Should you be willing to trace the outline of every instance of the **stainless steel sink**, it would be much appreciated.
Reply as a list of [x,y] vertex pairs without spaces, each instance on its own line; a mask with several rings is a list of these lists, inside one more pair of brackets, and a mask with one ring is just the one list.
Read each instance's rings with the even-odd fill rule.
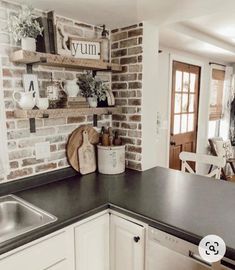
[[39,228],[48,224],[56,221],[57,219],[56,217],[46,212],[23,200],[13,195],[9,195],[0,197],[0,243],[33,230]]

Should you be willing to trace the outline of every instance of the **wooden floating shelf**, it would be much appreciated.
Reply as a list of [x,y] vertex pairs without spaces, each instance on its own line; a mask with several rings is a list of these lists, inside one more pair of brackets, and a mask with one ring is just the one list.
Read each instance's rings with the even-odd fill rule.
[[15,118],[24,118],[28,119],[33,118],[55,118],[70,117],[74,117],[84,115],[89,115],[94,114],[92,115],[112,114],[116,114],[121,113],[121,107],[104,107],[102,108],[76,108],[70,109],[72,108],[53,109],[39,110],[35,109],[29,110],[23,110],[19,109],[14,111],[14,114]]
[[12,62],[16,63],[27,64],[36,64],[51,66],[62,67],[66,68],[83,69],[87,69],[105,71],[114,71],[118,72],[122,71],[122,67],[121,66],[117,64],[107,63],[101,60],[95,60],[79,59],[72,57],[52,54],[36,52],[27,51],[23,50],[20,50],[13,52],[10,57]]

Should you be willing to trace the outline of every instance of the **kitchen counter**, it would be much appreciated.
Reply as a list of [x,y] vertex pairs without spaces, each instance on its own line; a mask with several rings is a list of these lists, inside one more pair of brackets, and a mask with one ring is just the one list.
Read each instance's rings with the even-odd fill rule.
[[[12,193],[43,209],[54,215],[59,219],[56,222],[21,236],[0,244],[0,254],[39,238],[94,214],[109,207],[114,210],[119,211],[125,214],[145,222],[154,227],[196,244],[198,244],[202,237],[209,234],[217,234],[223,238],[227,246],[227,251],[226,256],[231,259],[235,259],[235,187],[234,183],[230,183],[162,168],[158,167],[142,172],[127,170],[125,174],[110,176],[95,173],[85,176],[72,176],[39,186],[30,188],[22,191],[14,192],[17,188],[17,183],[10,189]],[[49,177],[45,174],[37,177],[37,185],[43,182],[43,177]],[[6,186],[2,189],[7,190]],[[33,187],[33,178],[31,182]],[[57,178],[54,176],[53,181]]]

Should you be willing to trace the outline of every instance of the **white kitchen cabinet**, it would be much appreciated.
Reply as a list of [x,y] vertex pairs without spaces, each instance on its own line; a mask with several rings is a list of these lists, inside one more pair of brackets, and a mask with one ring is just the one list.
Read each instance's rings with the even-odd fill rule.
[[66,260],[62,260],[64,261],[61,261],[50,267],[45,269],[46,270],[63,270],[68,269],[67,261]]
[[91,220],[81,225],[75,227],[75,260],[76,270],[109,270],[109,215],[108,213]]
[[130,221],[120,217],[111,214],[110,227],[110,270],[144,270],[145,265],[145,261],[144,257],[145,253],[145,228],[142,226]]
[[[68,244],[74,242],[68,239],[70,232],[64,230],[42,238],[14,250],[1,256],[0,257],[0,269],[9,270],[14,270],[18,269],[27,270],[43,270],[48,269],[59,270],[64,269],[69,270],[73,270],[73,263],[69,248],[70,248]],[[74,248],[71,244],[71,250]]]

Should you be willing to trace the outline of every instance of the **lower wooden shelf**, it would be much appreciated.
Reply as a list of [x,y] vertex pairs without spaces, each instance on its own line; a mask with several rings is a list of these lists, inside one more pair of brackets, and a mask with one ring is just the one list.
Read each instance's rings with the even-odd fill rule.
[[82,115],[93,115],[112,114],[116,114],[121,112],[121,107],[105,107],[101,108],[72,108],[52,109],[41,110],[39,109],[25,110],[19,109],[15,110],[14,113],[15,118],[24,118],[28,119],[33,118],[55,118],[70,117],[74,117]]

